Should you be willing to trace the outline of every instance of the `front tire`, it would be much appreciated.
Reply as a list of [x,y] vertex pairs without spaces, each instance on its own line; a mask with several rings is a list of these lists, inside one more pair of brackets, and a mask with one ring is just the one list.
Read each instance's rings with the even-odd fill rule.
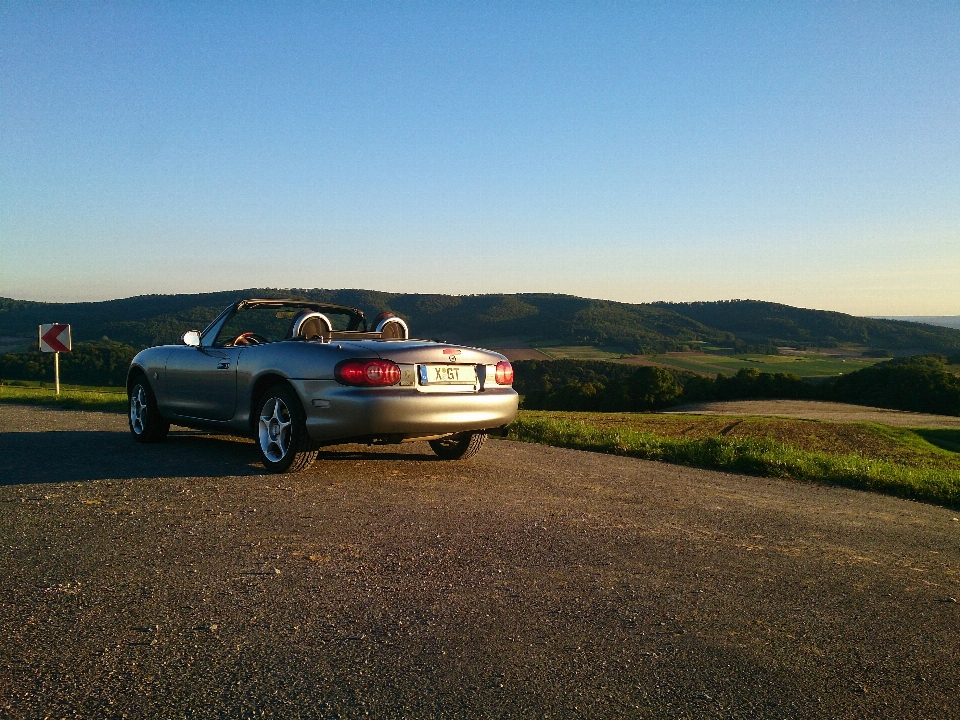
[[128,417],[131,434],[136,441],[142,443],[151,443],[162,442],[167,436],[170,425],[161,415],[158,409],[156,398],[145,376],[140,375],[135,380],[129,391],[129,412]]
[[431,447],[437,456],[444,460],[465,460],[477,454],[482,447],[487,437],[487,432],[464,432],[435,440],[428,441]]
[[277,385],[266,391],[257,404],[257,443],[262,463],[267,470],[274,473],[297,472],[305,469],[313,463],[318,453],[306,432],[305,415],[299,398],[293,390],[285,385]]

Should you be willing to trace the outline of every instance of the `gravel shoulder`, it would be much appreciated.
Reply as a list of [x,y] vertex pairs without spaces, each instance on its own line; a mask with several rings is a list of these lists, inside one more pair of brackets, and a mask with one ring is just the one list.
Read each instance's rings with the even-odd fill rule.
[[692,403],[674,408],[666,414],[684,413],[689,414],[747,416],[770,416],[838,422],[872,422],[901,427],[938,428],[960,428],[960,417],[946,416],[819,401],[779,400],[755,400],[751,401],[736,401]]
[[180,430],[163,445],[139,446],[128,439],[123,416],[0,405],[0,716],[7,718],[70,717],[632,717],[727,718],[956,717],[960,675],[960,517],[943,508],[837,488],[741,476],[498,440],[466,464],[440,462],[419,444],[373,449],[355,446],[330,449],[306,474],[262,475],[252,443]]

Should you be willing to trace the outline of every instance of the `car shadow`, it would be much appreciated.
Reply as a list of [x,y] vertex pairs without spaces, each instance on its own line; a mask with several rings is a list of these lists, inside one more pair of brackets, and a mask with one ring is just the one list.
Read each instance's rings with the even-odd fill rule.
[[942,429],[916,428],[912,431],[932,444],[950,452],[960,453],[960,430],[954,429]]
[[419,453],[412,449],[406,452],[397,452],[393,450],[381,449],[383,450],[366,449],[368,450],[321,450],[318,454],[317,461],[343,461],[352,460],[375,461],[408,461],[431,462],[440,461],[439,457],[431,453],[425,454]]
[[[128,432],[75,430],[67,431],[0,433],[0,486],[97,480],[127,480],[137,478],[174,478],[261,475],[265,472],[255,445],[247,439],[189,431],[171,432],[165,443],[145,445],[133,442]],[[364,446],[338,446],[320,451],[317,462],[354,461],[438,461],[434,454],[424,454],[416,447],[403,445],[405,451],[397,452],[396,447],[368,449]]]
[[[165,443],[140,445],[131,439],[127,431],[49,431],[0,433],[0,486],[99,480],[185,478],[265,475],[255,444],[247,439],[188,431],[170,433]],[[349,445],[319,452],[318,461],[437,461],[437,456],[423,454],[410,447],[408,452],[375,449],[365,450],[342,449]]]

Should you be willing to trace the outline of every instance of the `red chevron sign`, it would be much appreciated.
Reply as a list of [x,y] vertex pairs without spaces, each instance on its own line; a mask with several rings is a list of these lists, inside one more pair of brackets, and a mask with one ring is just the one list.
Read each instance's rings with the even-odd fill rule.
[[45,324],[39,326],[40,343],[40,350],[43,352],[70,352],[72,348],[71,331],[70,325],[55,323],[53,324]]

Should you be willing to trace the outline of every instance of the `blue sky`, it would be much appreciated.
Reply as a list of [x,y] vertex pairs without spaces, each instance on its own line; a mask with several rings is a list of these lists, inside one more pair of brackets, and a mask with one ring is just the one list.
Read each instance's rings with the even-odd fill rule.
[[404,292],[558,292],[628,301],[754,298],[861,314],[960,314],[960,5],[953,3],[138,3],[6,3],[0,6],[0,296],[42,300],[80,300],[251,287],[357,287]]

